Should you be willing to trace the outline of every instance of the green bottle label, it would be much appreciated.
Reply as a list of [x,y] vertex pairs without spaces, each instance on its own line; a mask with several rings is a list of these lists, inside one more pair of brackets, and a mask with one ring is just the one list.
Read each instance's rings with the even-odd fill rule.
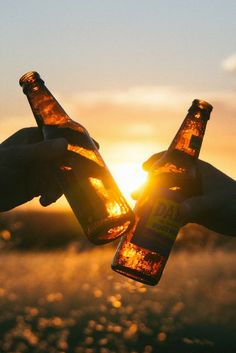
[[174,200],[181,196],[172,191],[166,190],[164,195],[156,196],[154,202],[149,201],[142,208],[142,210],[138,211],[138,222],[133,235],[131,242],[139,246],[153,251],[157,251],[163,255],[168,255],[182,224],[182,220],[179,211],[179,200]]
[[173,231],[179,227],[179,204],[167,199],[161,198],[156,201],[156,203],[152,209],[152,211],[147,220],[146,224],[146,228],[151,230],[158,231],[162,236],[173,239]]

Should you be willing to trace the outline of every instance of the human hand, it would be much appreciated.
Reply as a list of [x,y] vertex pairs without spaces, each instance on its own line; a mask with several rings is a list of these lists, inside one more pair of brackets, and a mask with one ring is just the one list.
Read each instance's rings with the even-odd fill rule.
[[[66,157],[67,151],[67,141],[62,138],[44,141],[39,129],[37,127],[33,128],[25,128],[17,132],[0,144],[0,211],[7,211],[32,199],[40,195],[40,202],[42,206],[46,206],[56,201],[62,195],[62,191],[55,177],[55,173]],[[77,156],[80,162],[81,169],[81,173],[86,173],[90,174],[94,173],[95,165],[94,163],[81,156]]]
[[[231,178],[210,164],[201,160],[197,160],[196,162],[199,178],[201,178],[202,191],[201,195],[190,198],[181,203],[180,210],[186,223],[196,223],[204,226],[213,231],[227,235],[236,236],[236,182]],[[163,152],[151,156],[143,165],[144,170],[148,171],[151,167],[163,154]]]

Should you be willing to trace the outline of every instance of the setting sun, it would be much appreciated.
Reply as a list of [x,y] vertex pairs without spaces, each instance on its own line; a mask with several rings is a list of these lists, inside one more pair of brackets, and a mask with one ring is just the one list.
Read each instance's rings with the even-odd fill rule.
[[137,163],[118,163],[110,166],[110,169],[114,177],[114,178],[125,197],[132,207],[134,205],[135,201],[131,198],[131,193],[136,190],[143,185],[146,180],[147,174],[147,173],[143,171],[141,165]]

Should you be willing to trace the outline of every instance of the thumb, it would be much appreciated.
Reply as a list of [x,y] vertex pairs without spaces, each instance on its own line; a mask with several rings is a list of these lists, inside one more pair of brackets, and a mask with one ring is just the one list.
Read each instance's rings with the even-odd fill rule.
[[67,149],[67,141],[63,138],[56,139],[43,141],[35,144],[24,145],[24,146],[11,147],[5,150],[5,153],[7,150],[6,156],[9,162],[20,165],[26,165],[32,162],[48,162],[62,157],[65,153]]
[[154,163],[156,163],[163,155],[165,151],[164,151],[157,153],[153,155],[147,160],[144,162],[142,166],[145,171],[149,171]]

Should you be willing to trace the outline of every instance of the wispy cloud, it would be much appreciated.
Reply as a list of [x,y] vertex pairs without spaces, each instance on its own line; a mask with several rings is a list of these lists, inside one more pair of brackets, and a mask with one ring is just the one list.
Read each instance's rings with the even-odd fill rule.
[[212,91],[188,91],[182,88],[167,86],[138,86],[123,90],[84,92],[76,93],[65,100],[68,105],[68,111],[85,125],[92,134],[97,138],[107,154],[108,159],[126,159],[131,156],[137,161],[146,159],[149,154],[165,149],[168,145],[182,121],[193,99],[197,98],[206,100],[214,107],[201,154],[202,158],[211,162],[231,175],[236,175],[234,159],[236,151],[235,139],[236,129],[236,92],[232,90]]
[[134,87],[129,89],[121,91],[105,91],[76,93],[70,96],[66,101],[69,111],[90,129],[97,133],[107,135],[111,134],[112,138],[133,137],[160,137],[162,141],[166,141],[169,135],[168,131],[175,132],[185,115],[192,102],[196,98],[203,99],[212,104],[214,108],[212,113],[213,127],[221,130],[221,132],[228,130],[236,129],[235,123],[236,111],[236,93],[233,91],[189,91],[176,87]]
[[222,66],[225,71],[232,72],[236,73],[236,53],[233,54],[225,59],[222,64]]

